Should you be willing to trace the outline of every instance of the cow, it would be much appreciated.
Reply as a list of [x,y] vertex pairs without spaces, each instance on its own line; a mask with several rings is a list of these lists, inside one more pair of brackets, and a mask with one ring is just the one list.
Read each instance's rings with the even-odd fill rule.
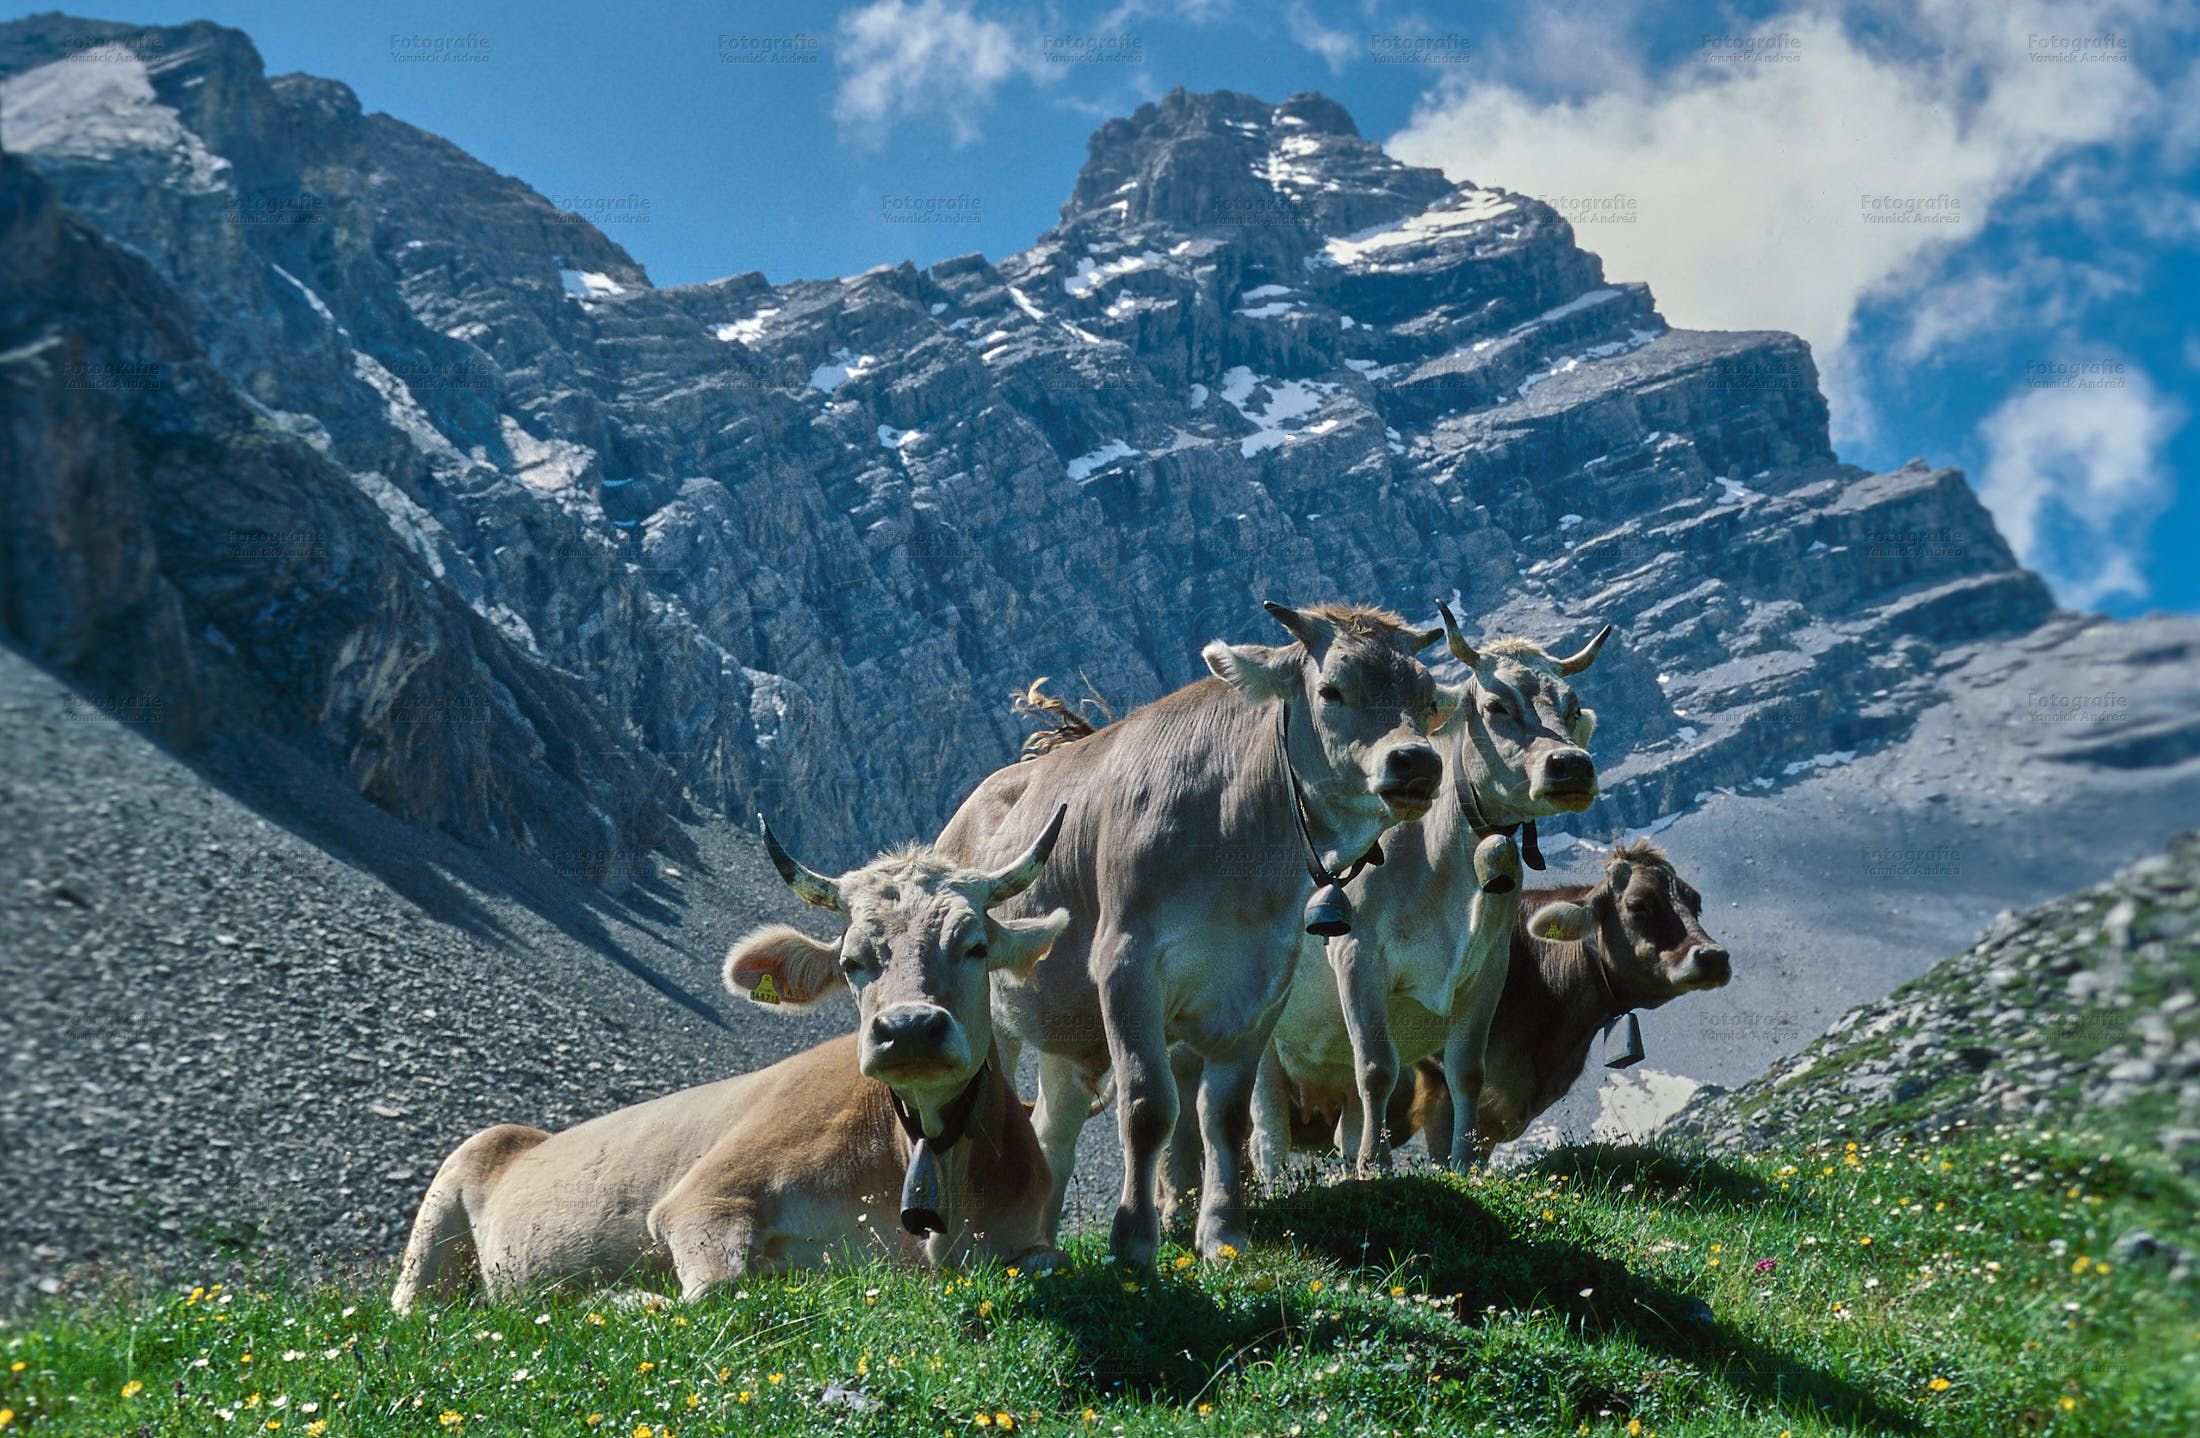
[[983,779],[941,832],[939,847],[974,865],[1025,844],[1046,813],[1067,802],[1072,816],[1054,860],[1019,904],[1029,908],[1065,907],[1073,915],[1050,960],[1031,975],[997,974],[993,1002],[1002,1031],[1039,1054],[1039,1093],[1033,1117],[1053,1175],[1048,1234],[1056,1233],[1079,1133],[1110,1069],[1125,1172],[1109,1243],[1116,1259],[1150,1268],[1161,1240],[1155,1169],[1181,1111],[1168,1046],[1182,1042],[1205,1059],[1196,1108],[1206,1158],[1195,1244],[1211,1258],[1246,1248],[1240,1156],[1247,1135],[1251,1084],[1290,979],[1291,959],[1317,879],[1371,855],[1379,835],[1426,812],[1439,791],[1443,763],[1429,737],[1452,703],[1415,656],[1444,632],[1418,629],[1383,609],[1337,606],[1294,609],[1272,602],[1265,607],[1291,637],[1285,645],[1209,643],[1202,655],[1211,676]]
[[818,1266],[843,1249],[938,1265],[985,1256],[1039,1270],[1060,1261],[1043,1223],[1050,1179],[1026,1110],[994,1059],[990,975],[1031,971],[1069,923],[1067,912],[1011,919],[991,912],[1025,890],[1043,869],[1063,823],[1060,811],[1016,857],[991,872],[966,867],[923,845],[897,850],[838,878],[816,874],[789,857],[765,826],[766,851],[797,896],[846,918],[838,943],[821,942],[782,924],[758,928],[731,947],[724,968],[728,986],[762,1003],[804,1009],[844,985],[856,994],[857,1030],[760,1070],[640,1103],[554,1134],[510,1123],[476,1133],[447,1158],[432,1181],[405,1248],[391,1303],[403,1313],[425,1292],[458,1290],[474,1279],[491,1295],[546,1283],[601,1282],[670,1271],[686,1300],[744,1274]]
[[[1445,756],[1444,792],[1427,816],[1386,841],[1386,863],[1363,872],[1348,888],[1357,920],[1349,935],[1303,939],[1295,953],[1296,975],[1256,1084],[1251,1160],[1263,1177],[1278,1178],[1289,1153],[1292,1108],[1340,1107],[1340,1142],[1363,1174],[1388,1167],[1391,1145],[1382,1132],[1399,1068],[1442,1051],[1447,1080],[1467,1120],[1439,1153],[1461,1169],[1479,1160],[1471,1119],[1484,1077],[1483,1048],[1504,981],[1506,945],[1519,909],[1520,851],[1509,835],[1525,823],[1587,808],[1598,792],[1598,774],[1587,748],[1596,715],[1581,706],[1570,681],[1591,666],[1613,632],[1608,624],[1575,653],[1559,658],[1524,638],[1500,638],[1477,648],[1466,643],[1447,608],[1442,611],[1451,652],[1467,669],[1463,702],[1437,737]],[[1172,1182],[1183,1168],[1172,1160]]]
[[[1475,1117],[1482,1146],[1513,1140],[1569,1090],[1585,1065],[1592,1037],[1607,1024],[1637,1010],[1658,1008],[1683,994],[1722,987],[1732,980],[1731,955],[1702,927],[1702,897],[1655,844],[1638,840],[1614,848],[1597,883],[1529,892],[1523,902],[1533,912],[1512,932],[1508,971],[1485,1053],[1485,1076]],[[1410,1114],[1394,1130],[1401,1142],[1417,1128],[1434,1145],[1449,1141],[1454,1125],[1452,1102],[1441,1070],[1426,1062],[1416,1066]]]

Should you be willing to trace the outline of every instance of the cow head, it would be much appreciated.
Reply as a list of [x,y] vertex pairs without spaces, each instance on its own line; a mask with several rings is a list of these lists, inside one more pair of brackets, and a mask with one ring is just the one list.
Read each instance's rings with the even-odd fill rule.
[[1443,766],[1429,735],[1449,714],[1452,699],[1440,692],[1417,654],[1442,636],[1442,631],[1413,629],[1397,616],[1377,609],[1331,606],[1296,610],[1271,602],[1264,606],[1297,641],[1283,646],[1208,644],[1202,656],[1213,673],[1250,698],[1285,702],[1293,735],[1312,734],[1320,746],[1322,764],[1298,769],[1299,780],[1311,798],[1339,817],[1352,816],[1384,826],[1420,818],[1436,800]]
[[1070,923],[1068,910],[1025,919],[999,919],[989,911],[1024,890],[1038,877],[1059,835],[1065,810],[1058,808],[1047,827],[1027,850],[1003,868],[990,872],[962,866],[927,845],[896,850],[835,879],[818,874],[791,858],[765,825],[767,851],[786,884],[803,900],[846,918],[838,943],[823,943],[784,925],[760,928],[735,944],[727,958],[724,975],[730,988],[762,1003],[804,1008],[845,984],[856,996],[860,1070],[892,1088],[929,1121],[961,1092],[986,1060],[993,1043],[989,975],[999,970],[1028,973]]
[[1455,785],[1472,786],[1474,798],[1492,823],[1503,824],[1583,811],[1598,793],[1598,773],[1586,747],[1595,729],[1595,712],[1582,707],[1569,681],[1592,664],[1614,630],[1608,625],[1571,657],[1555,658],[1529,640],[1499,639],[1477,648],[1466,643],[1447,606],[1441,606],[1449,651],[1470,671],[1459,691],[1461,702],[1444,730]]
[[1529,918],[1529,932],[1539,937],[1591,941],[1618,996],[1636,1006],[1653,1007],[1685,992],[1724,986],[1733,976],[1729,951],[1708,935],[1699,919],[1703,900],[1695,888],[1677,874],[1667,856],[1653,844],[1638,842],[1615,849],[1602,880],[1579,902],[1559,901],[1545,905]]

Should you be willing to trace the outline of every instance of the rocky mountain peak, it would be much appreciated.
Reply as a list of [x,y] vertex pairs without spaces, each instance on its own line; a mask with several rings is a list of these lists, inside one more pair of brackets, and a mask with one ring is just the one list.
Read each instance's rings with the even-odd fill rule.
[[1397,217],[1437,200],[1454,188],[1439,172],[1403,165],[1363,138],[1345,108],[1317,93],[1303,92],[1275,105],[1235,91],[1194,93],[1180,88],[1096,129],[1088,144],[1089,158],[1061,215],[1065,226],[1087,218],[1126,227],[1154,221],[1190,230],[1241,229],[1303,229],[1322,236]]

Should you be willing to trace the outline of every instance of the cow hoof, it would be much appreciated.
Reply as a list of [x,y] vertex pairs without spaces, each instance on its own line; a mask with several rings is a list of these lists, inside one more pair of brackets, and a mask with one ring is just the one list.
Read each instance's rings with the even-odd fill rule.
[[1036,1275],[1054,1272],[1066,1266],[1070,1260],[1066,1254],[1057,1249],[1041,1248],[1022,1255],[1015,1262],[1014,1267],[1025,1273]]
[[1156,1267],[1160,1238],[1157,1212],[1151,1211],[1141,1214],[1119,1209],[1112,1225],[1109,1250],[1117,1262],[1134,1269],[1151,1270]]
[[1229,1261],[1245,1254],[1250,1248],[1250,1238],[1240,1229],[1233,1227],[1223,1227],[1200,1237],[1197,1247],[1201,1257],[1211,1261]]

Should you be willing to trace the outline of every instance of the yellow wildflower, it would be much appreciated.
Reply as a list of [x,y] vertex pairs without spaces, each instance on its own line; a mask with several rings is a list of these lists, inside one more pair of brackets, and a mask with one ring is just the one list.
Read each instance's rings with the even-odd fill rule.
[[700,1406],[701,1401],[700,1394],[692,1391],[686,1396],[685,1405],[688,1409],[692,1410]]
[[1223,1243],[1217,1246],[1216,1252],[1218,1257],[1226,1261],[1235,1259],[1239,1256],[1239,1252],[1233,1244]]
[[772,1385],[777,1386],[782,1384],[784,1380],[784,1376],[783,1372],[773,1372],[767,1376],[767,1382]]
[[644,1360],[638,1365],[636,1371],[640,1375],[645,1375],[652,1371],[656,1365],[653,1361]]
[[463,1415],[454,1410],[445,1409],[439,1414],[438,1421],[441,1426],[447,1428],[463,1427],[464,1419]]
[[604,1325],[607,1321],[604,1315],[598,1312],[590,1311],[585,1316],[585,1321],[590,1324],[600,1326]]
[[141,1381],[133,1379],[123,1383],[121,1390],[121,1396],[126,1399],[134,1397],[142,1390],[144,1385]]
[[991,1317],[994,1306],[992,1300],[982,1300],[978,1307],[978,1313],[981,1318]]
[[1942,1376],[1935,1376],[1926,1384],[1929,1390],[1936,1393],[1947,1391],[1952,1385],[1951,1381]]
[[1177,1272],[1192,1267],[1196,1261],[1190,1254],[1180,1254],[1173,1261],[1172,1266]]

